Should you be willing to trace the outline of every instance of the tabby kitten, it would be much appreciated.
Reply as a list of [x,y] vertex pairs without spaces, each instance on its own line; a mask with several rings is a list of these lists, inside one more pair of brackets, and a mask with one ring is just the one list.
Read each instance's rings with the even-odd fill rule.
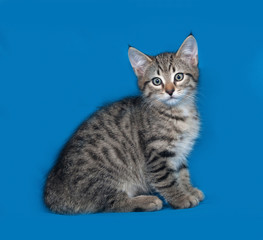
[[153,211],[162,209],[162,201],[152,193],[159,193],[174,208],[189,208],[197,205],[203,200],[204,196],[202,192],[191,185],[186,159],[198,135],[199,127],[199,119],[195,104],[195,97],[198,81],[198,53],[196,39],[190,34],[176,53],[163,53],[156,56],[148,56],[130,46],[128,53],[131,64],[138,79],[138,84],[143,96],[128,98],[104,107],[94,114],[79,127],[62,151],[56,164],[49,174],[45,188],[44,196],[46,205],[54,212],[64,214],[107,212]]

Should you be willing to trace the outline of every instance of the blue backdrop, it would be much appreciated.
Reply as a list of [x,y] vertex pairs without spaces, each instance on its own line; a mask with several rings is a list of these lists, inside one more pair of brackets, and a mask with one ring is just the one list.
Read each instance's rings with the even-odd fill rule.
[[[186,239],[263,239],[263,234],[259,227],[263,226],[262,183],[263,159],[262,155],[263,117],[263,57],[262,3],[253,0],[249,1],[139,0],[112,1],[90,0],[66,0],[11,1],[0,0],[0,128],[1,190],[0,205],[1,233],[6,234],[4,239],[21,238],[25,236],[33,238],[45,238],[98,239],[102,238],[119,239],[133,238]],[[201,70],[198,104],[202,119],[202,128],[201,135],[189,160],[193,183],[202,189],[206,196],[205,201],[195,208],[183,210],[174,210],[167,208],[161,211],[149,213],[101,214],[77,216],[62,216],[53,214],[47,211],[42,202],[42,189],[46,174],[52,166],[60,149],[77,126],[90,114],[105,103],[117,100],[125,96],[138,94],[136,80],[128,60],[127,52],[129,44],[148,54],[157,54],[164,51],[176,51],[191,30],[196,37],[199,47],[200,72]]]

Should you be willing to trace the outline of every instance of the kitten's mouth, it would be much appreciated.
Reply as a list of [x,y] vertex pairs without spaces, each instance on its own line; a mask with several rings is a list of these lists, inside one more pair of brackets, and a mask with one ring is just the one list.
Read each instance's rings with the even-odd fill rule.
[[165,100],[165,103],[169,105],[175,105],[179,103],[181,99],[181,97],[178,97],[173,96],[169,97],[169,98]]
[[171,97],[167,99],[167,101],[172,100],[179,100],[180,98],[181,97],[169,96]]

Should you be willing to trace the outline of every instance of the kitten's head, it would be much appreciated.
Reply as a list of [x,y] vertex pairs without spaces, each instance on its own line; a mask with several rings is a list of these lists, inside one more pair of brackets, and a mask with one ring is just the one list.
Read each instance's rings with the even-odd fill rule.
[[156,56],[149,56],[130,46],[128,53],[131,64],[138,79],[138,85],[144,96],[151,101],[161,102],[170,106],[174,106],[182,102],[191,101],[193,100],[195,95],[199,73],[198,68],[198,50],[195,38],[191,35],[189,35],[176,53],[162,53]]

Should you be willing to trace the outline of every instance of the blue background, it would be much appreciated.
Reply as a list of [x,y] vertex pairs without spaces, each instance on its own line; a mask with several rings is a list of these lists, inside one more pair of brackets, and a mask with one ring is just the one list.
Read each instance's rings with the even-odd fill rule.
[[[241,239],[263,239],[263,235],[260,229],[263,225],[262,148],[263,124],[263,34],[262,25],[263,21],[262,4],[258,1],[237,1],[149,0],[103,1],[95,0],[83,1],[63,0],[29,1],[8,1],[0,0],[0,136],[1,141],[0,154],[1,163],[0,172],[1,193],[0,204],[1,234],[5,234],[5,240],[25,236],[31,238],[112,239],[140,238],[155,239]],[[185,38],[192,30],[198,42],[201,75],[198,102],[202,118],[202,129],[200,137],[189,159],[193,183],[205,192],[206,198],[198,207],[182,210],[174,210],[167,208],[159,212],[145,213],[128,213],[63,216],[50,213],[44,206],[42,200],[42,189],[46,174],[52,166],[61,147],[80,123],[99,106],[126,96],[138,94],[136,79],[128,61],[127,52],[129,44],[148,54],[157,54],[164,51],[176,51]]]

